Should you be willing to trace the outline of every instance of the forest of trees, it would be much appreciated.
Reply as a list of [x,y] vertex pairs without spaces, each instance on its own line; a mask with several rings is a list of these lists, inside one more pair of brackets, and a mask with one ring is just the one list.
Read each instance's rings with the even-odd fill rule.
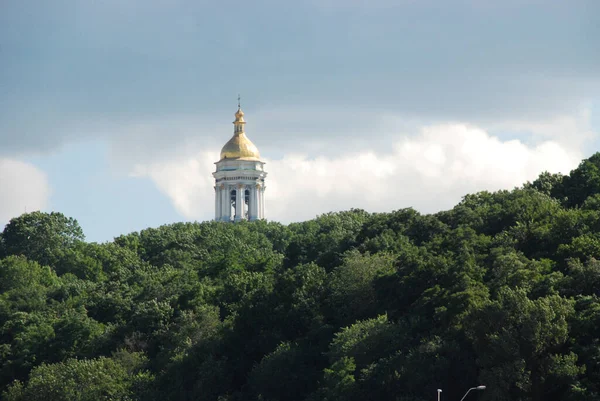
[[60,213],[27,213],[11,220],[0,235],[0,393],[5,401],[191,400],[196,401],[417,401],[436,400],[438,388],[443,389],[442,400],[458,401],[469,387],[487,385],[486,391],[471,392],[466,400],[509,401],[568,401],[600,399],[600,153],[584,161],[567,176],[543,173],[536,180],[512,191],[484,192],[467,195],[453,209],[425,216],[412,209],[372,214],[359,209],[322,215],[313,220],[286,225],[263,221],[234,224],[213,222],[173,224],[124,235],[106,243],[87,243],[77,221]]

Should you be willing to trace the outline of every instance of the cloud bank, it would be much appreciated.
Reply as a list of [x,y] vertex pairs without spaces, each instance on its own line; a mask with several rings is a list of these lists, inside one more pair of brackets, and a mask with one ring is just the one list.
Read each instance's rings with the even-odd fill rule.
[[43,209],[47,207],[50,194],[50,188],[45,173],[32,165],[21,161],[4,158],[0,158],[0,225],[7,223],[10,219],[23,213]]
[[[354,110],[400,111],[430,122],[450,120],[467,121],[477,124],[510,120],[543,121],[578,110],[584,103],[596,98],[600,87],[600,53],[598,49],[600,2],[595,0],[535,1],[478,2],[470,0],[437,1],[341,0],[298,2],[290,15],[286,4],[272,1],[245,2],[235,5],[236,13],[247,21],[232,28],[231,6],[224,3],[165,1],[152,2],[128,1],[79,2],[76,8],[70,1],[34,2],[29,0],[7,4],[0,16],[0,34],[3,56],[0,101],[0,155],[9,157],[34,151],[43,152],[80,139],[116,139],[115,128],[93,129],[113,124],[119,127],[139,120],[170,119],[179,115],[198,115],[216,125],[224,120],[218,114],[234,106],[239,91],[257,109],[270,110],[276,107],[330,109],[333,104],[349,111],[341,119],[350,119]],[[180,130],[169,135],[179,140],[193,138],[194,133]],[[320,130],[303,130],[313,140],[320,140]],[[303,115],[304,121],[314,121],[317,113]]]
[[[511,189],[535,178],[543,171],[567,173],[577,165],[583,156],[578,151],[570,149],[551,139],[531,146],[518,140],[502,140],[475,126],[454,123],[428,126],[412,137],[397,137],[389,151],[365,151],[312,158],[303,154],[287,154],[280,159],[267,160],[266,214],[268,219],[286,223],[308,219],[325,212],[360,208],[373,212],[412,207],[426,213],[450,208],[466,194],[483,190]],[[168,196],[179,213],[189,219],[205,220],[213,218],[213,180],[210,174],[217,150],[184,159],[136,165],[131,175],[150,178],[162,192]]]

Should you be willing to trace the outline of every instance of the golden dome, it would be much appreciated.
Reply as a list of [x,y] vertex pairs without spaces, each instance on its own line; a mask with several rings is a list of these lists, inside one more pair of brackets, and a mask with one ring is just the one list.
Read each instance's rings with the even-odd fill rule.
[[225,144],[221,151],[220,158],[223,159],[260,160],[260,155],[256,146],[248,139],[244,132],[235,135]]
[[260,160],[260,155],[257,148],[249,139],[245,134],[243,127],[245,123],[243,118],[244,114],[240,107],[235,114],[236,119],[233,123],[235,126],[233,137],[224,145],[221,151],[220,158],[221,160],[226,159],[251,160]]

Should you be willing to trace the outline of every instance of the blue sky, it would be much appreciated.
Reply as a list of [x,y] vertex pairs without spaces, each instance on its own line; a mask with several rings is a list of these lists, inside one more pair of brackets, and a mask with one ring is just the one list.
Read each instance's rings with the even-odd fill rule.
[[78,219],[90,241],[105,241],[124,233],[179,221],[212,219],[213,208],[211,174],[220,148],[230,137],[238,92],[248,120],[247,131],[268,163],[267,218],[284,222],[303,220],[328,211],[359,207],[372,211],[387,211],[410,206],[427,213],[450,207],[468,192],[515,187],[545,170],[567,172],[600,147],[600,4],[596,1],[480,1],[336,0],[221,2],[171,0],[129,1],[5,0],[0,3],[0,225],[26,210],[55,210]]

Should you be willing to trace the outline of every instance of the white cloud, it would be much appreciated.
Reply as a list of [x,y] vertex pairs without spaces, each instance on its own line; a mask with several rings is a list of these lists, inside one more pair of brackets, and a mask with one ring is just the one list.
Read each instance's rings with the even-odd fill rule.
[[26,211],[41,210],[47,206],[50,193],[50,188],[45,173],[41,171],[33,165],[17,160],[4,158],[0,158],[0,224],[5,224],[12,218],[22,214]]
[[148,177],[154,181],[160,191],[168,195],[177,211],[187,218],[210,218],[206,210],[213,211],[209,208],[211,204],[210,198],[212,194],[213,179],[210,173],[214,169],[213,152],[203,152],[194,157],[176,161],[169,161],[146,164],[136,164],[130,174],[135,177]]
[[[329,211],[344,210],[354,207],[363,208],[369,211],[388,211],[411,206],[423,212],[432,212],[452,207],[465,194],[483,190],[511,189],[537,177],[544,170],[567,173],[578,164],[582,157],[578,151],[562,146],[557,141],[549,140],[530,146],[518,140],[503,141],[478,127],[461,124],[443,124],[424,127],[416,136],[398,137],[388,151],[363,150],[359,152],[334,154],[313,158],[300,154],[287,154],[281,159],[267,161],[266,215],[268,219],[285,222],[305,220]],[[214,169],[216,150],[181,160],[136,165],[132,175],[151,178],[160,190],[169,196],[178,212],[187,218],[212,219],[214,207],[213,181],[210,174]]]
[[492,130],[504,130],[522,132],[527,132],[537,137],[556,141],[565,147],[572,149],[580,149],[587,142],[594,139],[596,134],[592,125],[592,115],[590,107],[583,107],[575,113],[569,114],[558,115],[551,119],[541,120],[509,120],[490,124],[488,128]]

